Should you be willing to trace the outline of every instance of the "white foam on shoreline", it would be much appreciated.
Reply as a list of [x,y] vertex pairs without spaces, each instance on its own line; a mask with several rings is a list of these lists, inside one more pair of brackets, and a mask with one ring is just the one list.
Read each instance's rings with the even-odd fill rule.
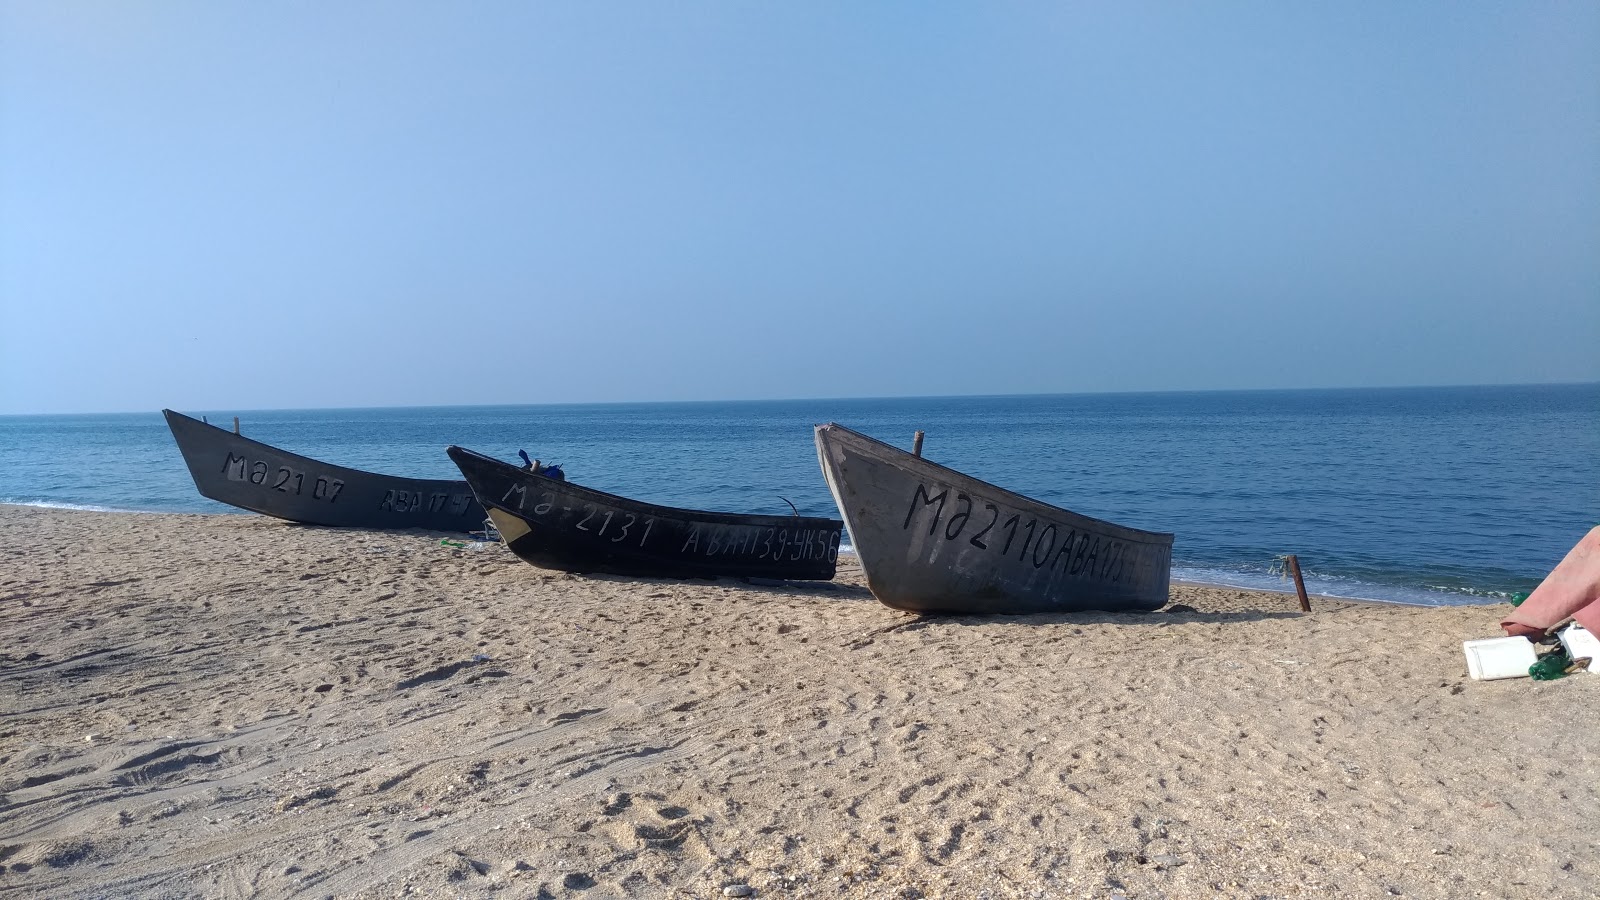
[[128,509],[86,504],[77,504],[58,501],[21,499],[6,497],[0,499],[0,503],[11,505],[56,509],[99,512],[124,513],[149,512],[145,510]]
[[[1501,603],[1506,599],[1495,592],[1471,592],[1443,587],[1424,588],[1363,582],[1338,583],[1317,577],[1307,578],[1308,593],[1332,598],[1415,606],[1459,606]],[[1267,573],[1247,573],[1215,568],[1174,566],[1171,573],[1174,581],[1199,585],[1288,594],[1294,594],[1292,584],[1286,579]],[[47,500],[0,497],[0,504],[80,511],[113,513],[162,514],[166,513],[193,514],[193,511],[135,509]],[[200,514],[249,515],[253,513],[224,509],[204,511]],[[838,547],[841,554],[853,554],[857,552],[846,536]]]
[[[1476,593],[1444,588],[1426,588],[1397,584],[1390,585],[1345,579],[1308,576],[1305,580],[1308,594],[1340,599],[1387,603],[1410,606],[1468,606],[1501,603],[1504,599],[1485,593]],[[1266,573],[1255,574],[1210,568],[1173,566],[1172,580],[1201,585],[1288,594],[1295,594],[1293,583],[1285,577]]]

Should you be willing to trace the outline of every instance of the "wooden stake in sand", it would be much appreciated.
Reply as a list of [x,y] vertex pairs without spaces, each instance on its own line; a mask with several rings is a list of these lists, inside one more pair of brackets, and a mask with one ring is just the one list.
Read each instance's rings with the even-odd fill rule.
[[913,446],[913,456],[921,457],[922,448],[924,437],[924,432],[919,430],[915,432]]
[[1296,555],[1287,555],[1285,559],[1285,567],[1292,577],[1295,584],[1301,611],[1307,613],[1311,611],[1307,594]]
[[233,419],[233,430],[236,435],[240,434],[240,428],[239,417],[235,416]]

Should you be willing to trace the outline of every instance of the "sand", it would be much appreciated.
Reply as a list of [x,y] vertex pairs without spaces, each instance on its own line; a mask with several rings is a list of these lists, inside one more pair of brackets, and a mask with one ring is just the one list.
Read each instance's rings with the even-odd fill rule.
[[1600,894],[1600,679],[1469,681],[1459,642],[1494,635],[1502,607],[1420,608],[1321,600],[1304,616],[1289,595],[1175,585],[1172,600],[1196,611],[921,619],[879,606],[850,565],[831,586],[577,577],[531,568],[497,545],[458,551],[431,534],[350,532],[289,525],[260,517],[116,514],[0,506],[0,867],[0,895],[67,897],[717,897],[739,884],[761,897],[1592,897]]

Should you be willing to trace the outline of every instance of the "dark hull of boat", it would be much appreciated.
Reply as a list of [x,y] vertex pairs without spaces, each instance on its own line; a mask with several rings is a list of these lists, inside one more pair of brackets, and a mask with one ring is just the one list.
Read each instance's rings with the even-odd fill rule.
[[305,524],[372,529],[423,529],[463,532],[481,528],[486,515],[464,481],[402,478],[336,466],[281,450],[169,410],[162,411],[200,493],[208,498],[254,512]]
[[454,445],[447,449],[511,550],[520,558],[538,567],[585,573],[602,573],[651,578],[720,577],[758,577],[793,580],[829,580],[834,577],[843,522],[826,518],[734,514],[678,509],[641,502],[546,477]]
[[873,595],[891,608],[928,613],[1012,613],[1154,610],[1167,603],[1173,536],[1123,527],[1045,504],[978,480],[831,423],[816,428],[816,443],[823,472],[842,514]]

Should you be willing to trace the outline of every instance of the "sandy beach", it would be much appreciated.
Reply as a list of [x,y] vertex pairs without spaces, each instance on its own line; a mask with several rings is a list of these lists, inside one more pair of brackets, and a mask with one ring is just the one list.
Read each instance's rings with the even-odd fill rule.
[[641,581],[537,571],[495,544],[474,550],[442,546],[439,534],[336,531],[243,516],[113,514],[0,505],[0,713],[0,895],[22,897],[719,897],[744,885],[756,897],[1593,897],[1600,893],[1600,676],[1471,682],[1459,642],[1498,634],[1498,607],[1419,608],[1316,599],[1309,616],[1287,595],[1175,585],[1171,601],[1192,611],[921,619],[881,607],[849,564],[833,584]]

